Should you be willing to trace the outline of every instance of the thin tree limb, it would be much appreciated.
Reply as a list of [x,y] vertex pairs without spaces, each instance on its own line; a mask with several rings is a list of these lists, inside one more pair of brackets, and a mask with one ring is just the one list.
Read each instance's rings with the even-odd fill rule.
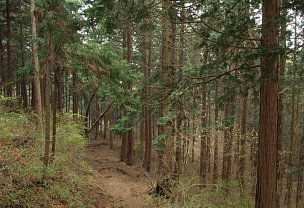
[[108,111],[114,102],[113,100],[112,102],[107,105],[105,109],[95,121],[89,129],[87,130],[86,135],[90,135],[89,134],[91,131],[97,124],[104,116]]

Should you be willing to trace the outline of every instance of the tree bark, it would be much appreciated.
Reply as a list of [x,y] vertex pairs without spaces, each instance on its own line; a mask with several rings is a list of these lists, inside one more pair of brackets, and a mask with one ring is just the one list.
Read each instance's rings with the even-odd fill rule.
[[[4,88],[6,80],[5,77],[4,61],[4,50],[3,43],[3,39],[2,35],[3,36],[2,32],[0,32],[0,56],[1,72],[1,91],[3,95],[5,94],[5,90]],[[3,29],[1,28],[0,28],[1,30]]]
[[13,95],[13,81],[12,77],[13,73],[12,52],[12,46],[11,44],[12,40],[11,21],[11,16],[10,12],[11,12],[10,0],[6,0],[6,7],[7,33],[7,43],[6,41],[7,49],[7,79],[6,79],[8,83],[7,84],[7,89],[6,94],[8,97],[12,97]]
[[48,45],[49,55],[47,58],[47,60],[45,66],[45,142],[44,161],[44,166],[48,166],[49,163],[50,139],[51,128],[50,123],[50,112],[51,108],[50,97],[51,93],[50,86],[51,88],[50,74],[50,70],[51,42],[51,31],[49,28],[48,33]]
[[304,118],[303,116],[302,127],[303,130],[302,135],[300,141],[299,156],[299,160],[298,167],[300,167],[301,168],[298,174],[297,180],[297,184],[296,201],[296,208],[300,208],[304,207],[303,195],[304,179],[304,173],[303,169],[304,165],[304,128]]
[[35,107],[37,115],[38,125],[42,130],[42,104],[41,95],[40,76],[39,64],[38,53],[37,37],[36,26],[35,7],[35,0],[31,0],[31,22],[32,42],[32,59],[34,70],[34,80],[33,84],[34,84],[33,96],[35,99]]
[[[214,147],[214,156],[213,173],[213,183],[216,183],[218,178],[218,162],[219,164],[218,157],[218,136],[215,136]],[[218,92],[219,84],[217,80],[215,83],[215,96],[214,107],[215,105],[214,114],[214,123],[216,132],[217,134],[218,128],[218,115],[219,111],[218,104]]]
[[[144,118],[145,124],[145,151],[144,166],[147,171],[151,171],[151,161],[152,141],[152,123],[151,110],[149,106],[145,105],[144,107],[144,111],[145,119]],[[149,80],[151,75],[152,63],[152,49],[151,36],[149,39],[147,36],[147,45],[145,48],[145,55],[144,59],[145,75],[146,80],[150,83]],[[146,86],[146,98],[150,98],[150,92],[151,90],[149,86]]]
[[52,107],[53,115],[52,120],[53,118],[52,127],[52,143],[51,150],[52,160],[54,160],[55,153],[56,149],[56,144],[57,126],[57,110],[58,92],[58,82],[57,82],[58,77],[58,73],[57,71],[55,72],[54,83]]
[[279,50],[279,39],[278,35],[279,23],[279,18],[280,14],[279,9],[280,7],[279,0],[264,0],[262,6],[262,31],[261,44],[264,54],[261,59],[261,70],[260,109],[258,157],[257,180],[255,206],[257,208],[276,208],[276,189],[277,185],[276,182],[277,174],[276,176],[277,153],[277,125],[278,113],[277,109],[278,105],[278,86]]
[[247,132],[247,117],[248,99],[248,84],[246,80],[244,83],[244,95],[242,103],[241,116],[241,133],[240,150],[239,171],[240,183],[243,190],[245,187],[245,182],[244,184],[245,175],[246,157],[246,150]]
[[202,133],[201,138],[200,157],[200,176],[203,183],[206,183],[207,176],[208,162],[207,154],[208,149],[207,144],[207,114],[206,97],[206,93],[205,88],[202,93],[202,111],[201,124],[202,130],[201,128]]
[[[21,91],[22,103],[23,109],[27,109],[28,107],[28,103],[27,86],[26,79],[24,75],[22,75],[21,80]],[[21,60],[22,67],[26,66],[25,65],[25,60],[24,43],[24,39],[23,26],[24,25],[20,24],[20,37],[21,35],[20,42]]]
[[294,158],[293,159],[294,150],[294,146],[296,131],[296,121],[297,123],[296,114],[296,85],[295,87],[297,69],[296,64],[297,60],[296,59],[296,49],[298,44],[297,41],[297,21],[296,19],[297,15],[297,11],[295,11],[294,22],[294,35],[295,33],[294,44],[293,63],[292,84],[291,113],[290,134],[289,148],[288,161],[287,168],[288,166],[287,173],[286,192],[285,199],[285,203],[287,207],[291,207],[291,203],[293,188],[293,178],[290,172],[288,171],[292,170],[293,166],[293,162]]
[[74,118],[78,113],[78,93],[76,87],[77,79],[77,75],[75,71],[74,70],[72,75],[73,79],[73,85],[72,83],[73,87],[72,89],[73,91],[73,110]]
[[282,194],[283,188],[283,184],[284,164],[284,157],[282,156],[283,150],[284,152],[282,143],[283,139],[283,125],[284,97],[284,92],[282,86],[284,85],[285,79],[286,54],[286,41],[287,19],[287,0],[282,0],[281,3],[281,8],[282,8],[281,12],[282,22],[281,20],[280,42],[281,46],[283,49],[282,53],[280,54],[279,77],[279,87],[278,110],[278,125],[277,146],[278,150],[277,161],[277,205],[278,208],[280,207],[280,199]]

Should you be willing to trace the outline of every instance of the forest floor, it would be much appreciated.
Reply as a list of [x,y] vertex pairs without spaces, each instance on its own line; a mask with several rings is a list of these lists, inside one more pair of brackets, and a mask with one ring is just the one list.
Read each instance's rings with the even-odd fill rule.
[[[118,155],[114,151],[110,150],[108,145],[104,142],[100,141],[94,141],[86,148],[85,153],[85,158],[88,162],[92,169],[92,174],[96,184],[104,190],[104,195],[108,197],[100,197],[96,196],[97,203],[98,207],[113,208],[140,208],[147,207],[144,199],[148,196],[149,186],[151,180],[147,172],[142,169],[132,166],[127,166],[124,162],[120,162]],[[96,192],[91,194],[96,195]]]

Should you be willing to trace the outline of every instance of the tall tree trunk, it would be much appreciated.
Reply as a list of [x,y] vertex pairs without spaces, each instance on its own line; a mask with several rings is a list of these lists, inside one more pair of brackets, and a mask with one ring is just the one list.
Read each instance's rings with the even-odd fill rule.
[[[224,112],[225,122],[224,127],[225,125],[224,135],[223,154],[222,174],[222,178],[225,183],[226,183],[229,181],[231,173],[231,148],[232,140],[231,136],[232,130],[231,116],[232,114],[232,106],[231,101],[226,101],[224,105]],[[225,192],[229,190],[225,188]]]
[[32,46],[32,59],[34,70],[34,80],[33,84],[34,84],[33,96],[35,99],[35,107],[38,119],[38,125],[42,130],[42,104],[41,95],[40,76],[39,64],[38,53],[37,34],[36,30],[36,26],[35,7],[35,0],[31,0],[31,18]]
[[78,114],[78,93],[76,87],[77,80],[77,76],[76,71],[73,71],[72,78],[73,76],[73,90],[72,88],[73,92],[73,113],[74,115]]
[[[110,128],[109,135],[109,145],[110,149],[113,149],[114,148],[114,144],[113,140],[114,134],[112,130]],[[114,117],[115,115],[113,111],[111,111],[111,115],[110,119],[109,123],[110,121],[109,125],[112,126],[114,123]]]
[[5,87],[4,89],[6,80],[5,77],[5,72],[4,65],[5,67],[4,59],[4,55],[3,38],[2,29],[0,26],[0,56],[1,78],[1,84],[0,89],[2,94],[5,95]]
[[[127,165],[133,165],[134,161],[134,146],[135,142],[133,134],[133,129],[129,130],[128,130],[127,134],[128,142],[128,152]],[[127,22],[126,41],[126,50],[127,48],[126,55],[126,60],[130,63],[131,63],[132,45],[132,24],[130,21],[128,24]],[[132,128],[132,121],[129,121],[127,125],[127,128]],[[132,88],[131,84],[128,83],[127,89],[131,90]]]
[[54,79],[53,99],[52,104],[53,116],[52,120],[53,118],[52,128],[53,126],[52,133],[52,147],[51,145],[52,160],[54,160],[56,148],[56,144],[57,128],[57,113],[58,95],[58,67],[55,72]]
[[[219,164],[218,157],[218,136],[215,136],[214,143],[214,156],[213,173],[213,183],[216,183],[218,178],[218,162]],[[217,135],[218,127],[218,114],[219,110],[218,105],[218,92],[219,84],[217,80],[215,83],[215,100],[214,107],[215,105],[214,114],[214,122],[216,133]]]
[[51,31],[49,28],[48,33],[48,43],[49,57],[47,57],[47,60],[45,66],[45,143],[44,162],[44,166],[48,166],[49,162],[50,141],[51,126],[50,125],[50,109],[51,111],[50,104],[51,106],[50,100],[50,96],[51,92],[50,88],[51,84],[50,77],[50,70],[51,42]]
[[104,124],[103,137],[105,141],[107,138],[107,133],[108,121],[107,117],[104,117]]
[[206,93],[205,89],[203,89],[202,96],[202,114],[201,123],[202,131],[201,140],[200,159],[200,176],[203,183],[206,183],[207,176],[208,162],[207,153],[208,149],[207,144],[207,115],[206,110],[207,112],[206,99]]
[[243,190],[245,185],[244,181],[245,177],[246,158],[246,153],[247,127],[247,117],[248,99],[248,84],[246,80],[244,83],[244,97],[242,98],[241,121],[241,132],[240,151],[239,170],[240,183],[242,188]]
[[[145,119],[145,153],[144,166],[148,172],[151,170],[151,161],[152,141],[152,123],[151,110],[149,106],[145,105],[144,109]],[[144,60],[145,66],[145,76],[146,80],[149,80],[151,75],[152,63],[152,46],[151,39],[153,38],[149,37],[147,41],[147,46],[145,50],[145,56]],[[146,97],[150,99],[150,91],[151,91],[149,86],[146,86]]]
[[281,14],[282,22],[281,20],[280,43],[283,50],[280,55],[279,76],[279,88],[278,111],[278,125],[277,146],[278,150],[277,161],[277,205],[278,208],[280,207],[280,199],[282,194],[283,188],[283,184],[282,179],[283,181],[284,165],[284,157],[282,156],[283,150],[284,152],[282,143],[283,139],[283,124],[284,98],[284,94],[283,87],[285,80],[285,76],[286,54],[286,41],[287,19],[287,0],[282,0],[281,3],[281,7],[282,9]]
[[[193,163],[195,159],[195,149],[196,133],[196,115],[195,117],[194,110],[192,114],[191,113],[192,121],[192,133],[191,137],[192,141],[191,150],[191,162]],[[193,103],[196,103],[196,97],[195,88],[193,91]]]
[[291,201],[293,189],[293,178],[290,172],[292,170],[293,166],[293,162],[294,146],[296,131],[296,85],[295,87],[297,69],[296,64],[296,59],[297,39],[297,11],[295,11],[294,18],[294,35],[295,33],[294,42],[293,65],[292,84],[292,90],[291,111],[291,120],[290,133],[289,150],[288,161],[287,168],[288,166],[286,188],[285,203],[287,207],[291,207]]
[[7,93],[6,93],[8,97],[12,97],[13,95],[13,76],[12,78],[13,72],[12,53],[12,46],[11,44],[12,40],[11,21],[11,13],[10,15],[11,9],[10,0],[6,0],[6,7],[7,33],[7,39],[6,43],[7,47],[7,83],[8,81],[7,89]]
[[[58,90],[57,103],[58,101],[57,105],[57,109],[58,113],[62,113],[63,107],[63,100],[64,86],[63,82],[64,78],[63,67],[59,64],[57,65],[58,79],[57,77],[58,81]],[[67,98],[66,98],[67,100],[69,99]]]
[[299,173],[298,174],[297,181],[296,204],[296,208],[300,208],[304,207],[304,203],[303,199],[304,181],[303,182],[304,177],[304,173],[303,169],[304,165],[304,118],[303,116],[302,124],[302,128],[303,130],[300,141],[299,154],[299,160],[298,167],[300,167]]
[[[122,139],[121,159],[122,161],[126,161],[127,165],[133,165],[134,159],[134,139],[132,125],[131,117],[130,120],[125,124],[125,128],[129,130],[123,132]],[[124,48],[123,58],[129,63],[131,63],[132,47],[132,22],[129,20],[127,20],[123,29],[123,34],[122,32],[123,38],[123,50]],[[133,89],[132,88],[131,84],[129,83],[125,83],[125,87],[129,90]],[[123,115],[127,116],[128,114],[129,113],[125,110]]]
[[120,154],[120,161],[125,162],[127,161],[128,153],[128,148],[129,150],[128,143],[128,134],[127,132],[123,132],[122,135],[121,153]]
[[277,174],[276,176],[277,153],[277,123],[278,113],[277,108],[278,94],[278,87],[279,49],[279,39],[278,35],[280,11],[279,10],[280,7],[279,0],[264,0],[262,6],[262,11],[263,15],[262,20],[262,28],[261,47],[263,48],[264,54],[261,59],[261,74],[260,113],[259,130],[258,157],[257,180],[255,206],[257,208],[276,208],[276,182]]
[[[96,94],[97,90],[97,88],[95,88],[91,96],[90,95],[90,99],[87,105],[85,116],[85,134],[88,135],[88,130],[90,125],[89,124],[89,119],[90,111],[92,103],[93,100]],[[59,93],[60,89],[58,89],[58,103],[60,99],[59,97]],[[60,80],[59,83],[58,88],[60,85]]]
[[[179,102],[181,102],[181,103],[177,103],[177,108],[176,129],[176,142],[175,165],[175,174],[179,175],[181,173],[182,161],[182,128],[183,110],[182,105],[183,99],[184,101],[183,97]],[[179,41],[180,39],[179,54],[178,67],[177,76],[175,81],[176,83],[181,79],[182,75],[182,69],[184,65],[185,57],[185,11],[183,7],[184,7],[184,1],[181,1],[180,3],[182,7],[181,11],[181,21],[182,23],[180,27],[180,36]],[[184,141],[183,150],[185,156],[185,143]]]
[[[22,99],[23,109],[27,109],[28,105],[28,101],[27,88],[25,75],[22,75],[21,80],[21,93]],[[24,41],[23,26],[24,25],[20,24],[20,43],[21,59],[21,63],[23,68],[25,65],[25,58],[24,45]]]
[[[162,35],[161,58],[161,82],[163,90],[163,94],[162,97],[164,101],[160,106],[159,112],[161,117],[165,116],[169,111],[170,106],[168,101],[169,91],[170,90],[168,86],[171,86],[173,82],[172,78],[173,78],[173,67],[172,63],[174,63],[173,50],[174,52],[173,39],[174,37],[172,29],[174,28],[172,21],[172,14],[174,14],[173,7],[171,0],[164,0],[162,3],[162,12],[164,13],[162,17]],[[165,174],[171,171],[170,161],[166,161],[170,164],[165,167],[165,163],[164,159],[168,156],[168,160],[170,160],[169,151],[166,152],[169,154],[165,154],[167,147],[166,143],[171,142],[171,127],[167,121],[166,123],[159,126],[159,137],[163,138],[160,142],[158,153],[158,169],[160,174]]]

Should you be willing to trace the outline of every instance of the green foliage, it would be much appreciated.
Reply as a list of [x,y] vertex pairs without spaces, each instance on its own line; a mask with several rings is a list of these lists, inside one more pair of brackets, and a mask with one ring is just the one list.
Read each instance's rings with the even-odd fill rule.
[[[174,183],[171,196],[169,200],[161,197],[154,196],[150,196],[147,200],[151,208],[152,207],[177,208],[216,208],[220,207],[223,208],[234,207],[236,208],[253,207],[254,203],[250,196],[240,196],[239,192],[232,192],[226,193],[222,188],[221,184],[212,184],[204,186],[198,178],[186,178]],[[229,190],[235,189],[237,182],[232,182],[229,186]]]
[[154,146],[156,150],[162,150],[164,147],[164,142],[166,141],[167,137],[167,135],[160,135],[156,137],[152,142],[152,143]]
[[[58,126],[58,142],[54,162],[47,167],[42,166],[43,144],[43,138],[36,132],[33,124],[27,115],[8,112],[1,108],[1,114],[0,125],[2,130],[0,134],[0,182],[1,186],[0,193],[0,207],[52,207],[56,206],[61,207],[94,207],[94,199],[87,193],[90,191],[89,186],[92,186],[90,172],[87,165],[83,161],[81,152],[86,143],[86,140],[83,135],[83,124],[73,122],[71,115],[63,115],[60,119]],[[27,132],[28,135],[25,136],[19,132]],[[31,142],[28,141],[30,136]]]
[[[33,129],[33,125],[29,118],[26,115],[18,113],[12,112],[8,112],[3,109],[2,110],[0,106],[0,127],[1,131],[0,136],[0,141],[5,142],[10,144],[13,143],[22,143],[24,139],[28,142],[27,140],[31,139],[32,135],[31,136]],[[14,100],[14,99],[9,98],[5,98],[5,99],[1,98],[1,102],[7,103],[6,102]],[[23,130],[26,129],[26,131]]]
[[162,126],[167,125],[173,122],[173,119],[177,116],[175,112],[171,111],[168,112],[163,116],[158,119],[157,124],[158,125]]
[[76,123],[73,119],[73,115],[71,114],[66,114],[61,117],[60,118],[60,123],[57,128],[57,135],[58,145],[61,151],[76,151],[81,149],[87,144],[87,140],[84,135],[84,125],[81,123]]

